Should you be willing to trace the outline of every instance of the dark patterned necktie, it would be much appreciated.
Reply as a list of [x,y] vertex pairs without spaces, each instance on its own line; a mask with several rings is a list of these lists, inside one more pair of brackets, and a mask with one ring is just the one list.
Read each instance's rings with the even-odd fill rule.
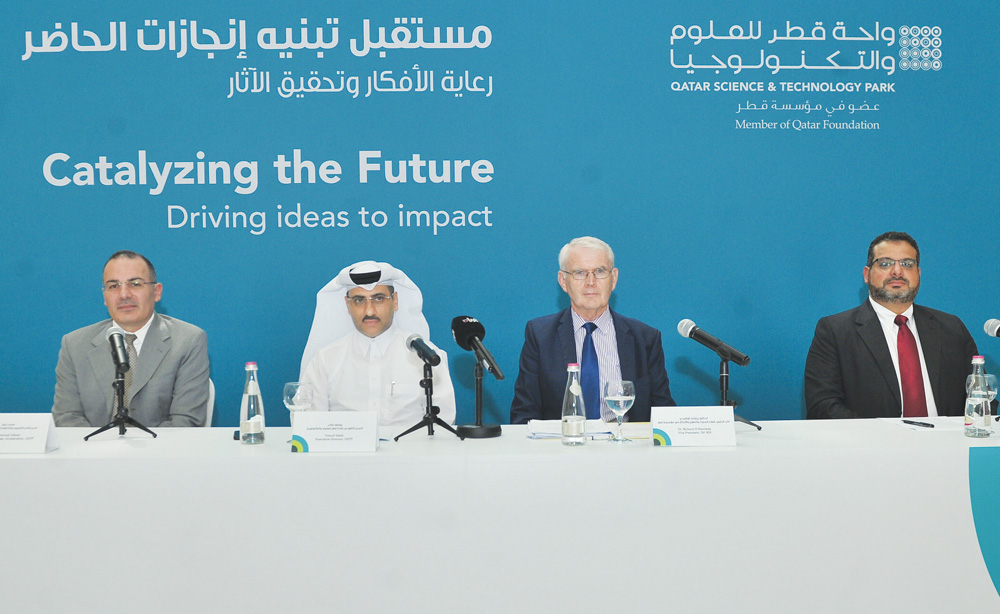
[[131,401],[131,388],[133,377],[133,373],[135,369],[137,360],[137,353],[134,345],[137,335],[132,333],[125,334],[126,346],[130,368],[126,372],[124,377],[125,383],[124,392],[125,406],[128,407]]
[[926,417],[927,413],[925,392],[917,346],[914,336],[907,326],[907,318],[902,315],[896,315],[895,322],[899,328],[897,338],[897,348],[903,403],[903,417]]

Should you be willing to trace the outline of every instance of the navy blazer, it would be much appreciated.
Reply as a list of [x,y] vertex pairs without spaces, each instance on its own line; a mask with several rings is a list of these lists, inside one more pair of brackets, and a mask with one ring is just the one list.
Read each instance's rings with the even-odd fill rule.
[[[571,312],[569,308],[558,313],[531,320],[527,324],[509,420],[513,424],[527,423],[531,419],[561,419],[562,404],[566,383],[566,364],[578,362]],[[676,405],[670,394],[660,331],[637,320],[624,317],[612,311],[618,350],[622,379],[633,381],[636,388],[636,399],[626,418],[633,422],[646,422],[650,420],[650,407],[655,406],[671,406]]]
[[[898,417],[902,414],[899,384],[882,327],[870,302],[866,300],[860,307],[819,319],[805,365],[805,394],[808,418],[853,418]],[[959,317],[915,304],[913,313],[938,415],[946,416],[964,415],[966,377],[971,371],[971,358],[979,352],[973,339]]]

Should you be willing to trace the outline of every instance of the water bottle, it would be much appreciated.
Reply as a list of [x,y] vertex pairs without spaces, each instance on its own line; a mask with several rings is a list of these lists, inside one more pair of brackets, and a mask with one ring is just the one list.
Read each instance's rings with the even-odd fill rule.
[[965,409],[965,435],[971,437],[988,437],[992,434],[991,419],[991,409],[990,404],[991,396],[995,395],[995,382],[993,386],[994,390],[990,389],[989,377],[985,372],[983,356],[974,356],[972,360],[972,372],[967,378],[966,388],[968,392]]
[[583,445],[586,440],[586,415],[580,379],[580,366],[576,363],[570,363],[567,367],[568,373],[562,408],[562,444],[567,445]]
[[241,406],[240,436],[243,444],[264,444],[265,436],[264,431],[265,427],[263,402],[257,377],[257,362],[247,362],[245,367],[246,377]]

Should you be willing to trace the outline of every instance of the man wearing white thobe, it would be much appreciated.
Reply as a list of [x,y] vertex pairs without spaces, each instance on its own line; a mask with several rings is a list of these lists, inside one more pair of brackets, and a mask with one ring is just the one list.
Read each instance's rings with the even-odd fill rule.
[[[402,272],[387,264],[365,261],[347,267],[317,295],[316,315],[303,358],[300,381],[311,385],[314,390],[313,410],[377,411],[380,426],[410,426],[422,419],[426,408],[426,394],[420,384],[424,371],[424,363],[418,355],[407,347],[407,339],[416,333],[430,345],[427,324],[421,312],[422,300],[419,289]],[[451,425],[455,420],[455,399],[446,354],[437,349],[442,362],[433,369],[433,402],[440,410],[439,417]],[[342,292],[346,307],[336,305]]]

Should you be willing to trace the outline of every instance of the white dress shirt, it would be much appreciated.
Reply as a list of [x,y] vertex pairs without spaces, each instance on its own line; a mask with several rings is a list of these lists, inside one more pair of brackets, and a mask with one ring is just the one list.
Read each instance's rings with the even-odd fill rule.
[[[154,312],[142,327],[133,333],[128,333],[126,330],[126,334],[136,334],[136,339],[132,342],[137,356],[140,354],[141,348],[145,338],[151,327],[152,322],[156,315]],[[120,324],[119,324],[112,319],[113,325],[123,329]]]

